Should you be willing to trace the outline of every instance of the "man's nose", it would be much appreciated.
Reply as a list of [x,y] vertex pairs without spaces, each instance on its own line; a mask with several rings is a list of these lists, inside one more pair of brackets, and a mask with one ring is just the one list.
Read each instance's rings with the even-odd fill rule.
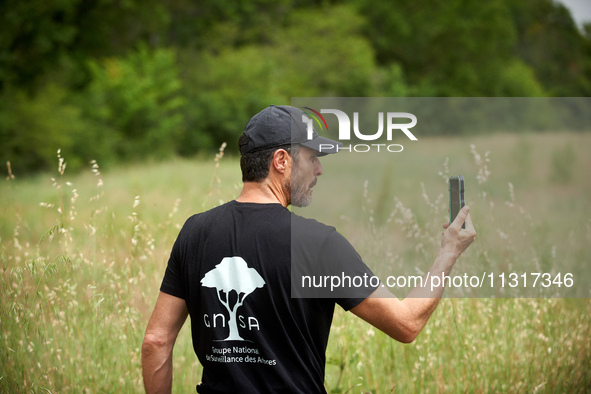
[[323,174],[323,168],[321,163],[320,160],[317,160],[316,162],[317,164],[315,170],[315,176],[319,176]]

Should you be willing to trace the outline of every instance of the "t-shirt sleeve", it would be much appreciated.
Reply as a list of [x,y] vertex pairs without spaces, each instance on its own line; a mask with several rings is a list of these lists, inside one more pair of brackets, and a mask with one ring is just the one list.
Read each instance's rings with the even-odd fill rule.
[[173,296],[187,300],[186,299],[186,293],[183,278],[183,263],[184,253],[183,246],[184,242],[182,241],[184,233],[182,229],[173,246],[168,262],[164,277],[160,287],[160,291]]
[[329,233],[322,248],[320,259],[322,267],[322,276],[329,278],[325,287],[326,290],[344,310],[348,310],[356,306],[376,290],[380,283],[379,278],[375,276],[371,270],[364,262],[353,246],[341,234],[334,230]]

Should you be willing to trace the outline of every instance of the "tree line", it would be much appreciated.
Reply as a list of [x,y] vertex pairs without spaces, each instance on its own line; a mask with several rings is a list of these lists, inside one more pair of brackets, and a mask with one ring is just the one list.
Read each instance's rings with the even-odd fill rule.
[[250,116],[271,103],[288,104],[291,97],[351,96],[356,97],[591,97],[591,24],[579,30],[565,6],[551,0],[449,0],[445,2],[430,0],[376,2],[368,0],[315,1],[311,0],[142,0],[5,0],[0,7],[0,159],[11,161],[14,172],[37,171],[52,165],[59,147],[71,167],[80,167],[95,159],[104,166],[131,160],[159,159],[177,155],[189,156],[216,149],[223,141],[234,144]]

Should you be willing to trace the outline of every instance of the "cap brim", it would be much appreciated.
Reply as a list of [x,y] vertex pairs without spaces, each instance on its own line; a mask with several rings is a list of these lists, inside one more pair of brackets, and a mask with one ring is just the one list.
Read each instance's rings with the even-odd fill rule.
[[301,143],[300,144],[318,152],[319,152],[317,156],[324,156],[328,154],[332,154],[337,153],[343,145],[341,142],[334,141],[324,137],[319,136],[315,138]]

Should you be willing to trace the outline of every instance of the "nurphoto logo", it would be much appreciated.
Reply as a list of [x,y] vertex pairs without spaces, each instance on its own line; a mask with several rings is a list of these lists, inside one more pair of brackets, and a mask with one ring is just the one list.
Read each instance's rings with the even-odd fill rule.
[[[414,114],[406,112],[377,112],[378,124],[378,130],[368,134],[360,130],[359,112],[353,112],[353,132],[354,138],[363,141],[375,141],[383,139],[384,130],[385,128],[385,136],[387,141],[392,141],[395,131],[401,131],[412,141],[418,141],[417,137],[409,130],[417,124],[417,118]],[[309,107],[303,107],[305,115],[302,120],[307,126],[308,139],[312,139],[314,131],[314,122],[318,125],[320,130],[324,129],[328,132],[328,126],[323,114],[330,114],[335,115],[338,123],[338,139],[341,141],[348,141],[352,140],[350,117],[344,111],[337,109],[321,109],[317,111]],[[337,146],[337,151],[346,150],[350,152],[368,152],[372,150],[393,152],[394,153],[403,151],[403,146],[399,144],[393,144],[379,143],[365,144],[353,144]],[[330,150],[335,148],[334,144],[320,144],[320,151],[325,150]],[[402,118],[411,121],[404,123],[399,123]]]

